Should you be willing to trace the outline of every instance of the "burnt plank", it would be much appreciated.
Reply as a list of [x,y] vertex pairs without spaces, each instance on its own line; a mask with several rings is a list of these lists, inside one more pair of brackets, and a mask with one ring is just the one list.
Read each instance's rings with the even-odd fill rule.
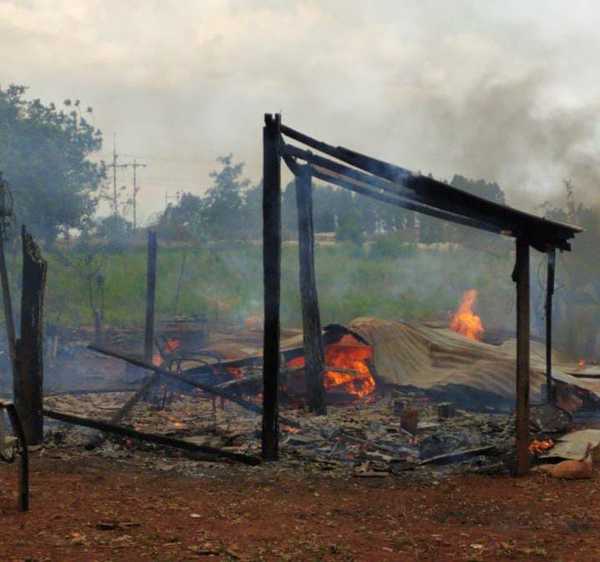
[[516,474],[521,475],[527,474],[529,470],[529,432],[530,356],[530,256],[528,240],[519,237],[516,241],[516,260],[515,273],[517,289],[517,353],[516,378]]
[[578,227],[545,219],[463,191],[431,178],[413,173],[406,169],[372,157],[364,155],[343,147],[330,145],[312,138],[287,126],[281,125],[281,133],[304,144],[376,176],[399,184],[421,194],[432,206],[458,214],[462,214],[481,221],[493,224],[502,230],[509,231],[515,236],[528,235],[530,244],[544,252],[548,245],[566,250],[570,249],[568,240],[582,230]]
[[303,329],[303,336],[305,363],[305,373],[307,385],[308,403],[310,410],[319,415],[326,414],[325,390],[323,384],[323,374],[325,362],[324,348],[321,333],[321,324],[318,300],[314,259],[314,235],[312,189],[312,179],[311,172],[308,166],[303,166],[296,177],[296,196],[298,224],[299,282],[300,286]]
[[38,246],[23,225],[22,230],[22,250],[23,254],[21,310],[21,336],[16,345],[17,367],[18,375],[14,381],[14,395],[15,405],[24,430],[25,437],[28,445],[40,444],[43,440],[43,418],[42,414],[43,400],[43,313],[47,266],[46,262],[42,257]]
[[279,447],[278,402],[280,359],[280,313],[281,257],[281,164],[278,146],[280,137],[280,115],[266,114],[263,132],[263,267],[264,289],[264,329],[263,352],[263,412],[262,435],[262,455],[265,460],[277,460]]
[[548,403],[552,403],[554,394],[552,380],[552,327],[553,299],[555,284],[556,250],[553,248],[547,251],[547,271],[546,290],[545,313],[545,332],[546,374],[546,398]]
[[161,445],[194,452],[204,453],[215,457],[211,460],[225,459],[232,460],[250,465],[256,465],[260,464],[260,459],[254,456],[236,453],[212,447],[202,445],[198,445],[187,441],[166,436],[141,432],[128,427],[120,426],[113,424],[109,422],[94,420],[45,408],[43,411],[44,416],[67,423],[88,427],[121,436],[127,437]]
[[147,270],[146,293],[145,333],[144,346],[144,357],[147,362],[151,362],[153,357],[154,341],[155,315],[156,281],[157,253],[157,241],[156,232],[152,231],[148,231],[147,254]]

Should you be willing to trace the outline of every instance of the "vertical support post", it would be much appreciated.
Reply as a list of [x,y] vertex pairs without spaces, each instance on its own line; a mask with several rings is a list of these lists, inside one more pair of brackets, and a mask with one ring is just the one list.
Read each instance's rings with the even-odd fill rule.
[[546,335],[545,341],[546,347],[546,382],[547,402],[551,404],[554,400],[554,395],[552,381],[552,324],[553,302],[553,297],[555,286],[556,248],[553,248],[547,251],[547,274],[546,297],[545,307]]
[[265,460],[277,460],[279,440],[278,415],[278,402],[280,359],[280,295],[281,273],[281,166],[278,146],[280,137],[280,115],[266,114],[263,130],[263,264],[264,286],[264,330],[263,353],[263,408],[262,431],[262,455]]
[[21,422],[14,404],[6,404],[5,406],[15,434],[21,443],[20,454],[21,458],[19,474],[19,507],[20,511],[25,512],[29,510],[29,462],[27,442]]
[[9,207],[8,188],[7,184],[4,182],[0,172],[0,282],[2,286],[3,305],[9,354],[13,378],[13,382],[18,376],[16,365],[16,336],[10,287],[7,270],[4,244],[7,236],[6,227],[6,221],[10,215]]
[[311,411],[319,415],[326,415],[325,391],[323,385],[323,374],[325,362],[323,345],[321,333],[321,327],[314,259],[314,237],[312,187],[312,175],[308,166],[302,166],[296,178],[296,196],[298,220],[299,262],[299,273],[303,326],[303,336],[308,402]]
[[3,233],[0,233],[0,279],[2,287],[3,304],[5,321],[10,359],[13,378],[13,382],[18,376],[16,365],[16,333],[13,314],[12,302],[6,264],[4,245],[4,238]]
[[156,276],[157,254],[157,243],[156,232],[148,231],[147,261],[146,307],[145,324],[144,359],[148,364],[152,362],[154,346],[155,312]]
[[517,343],[516,388],[516,475],[525,475],[529,470],[529,401],[530,383],[529,379],[530,357],[530,275],[529,242],[523,238],[516,238],[516,254],[515,277],[517,288]]
[[18,414],[22,422],[27,445],[41,444],[43,437],[43,309],[47,264],[42,257],[38,246],[23,225],[22,232],[23,266],[21,310],[21,336],[17,343],[16,349],[18,377],[14,381],[14,398]]

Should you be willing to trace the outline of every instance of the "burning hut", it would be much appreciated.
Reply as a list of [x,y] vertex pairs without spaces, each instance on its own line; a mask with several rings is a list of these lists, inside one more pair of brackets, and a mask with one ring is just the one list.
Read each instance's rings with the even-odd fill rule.
[[[263,422],[262,447],[264,459],[276,460],[278,455],[278,397],[280,378],[280,293],[281,271],[281,158],[295,175],[298,213],[301,297],[302,301],[304,354],[310,407],[317,413],[325,413],[326,359],[323,345],[314,267],[314,238],[312,212],[312,179],[316,178],[370,198],[452,222],[493,233],[516,238],[516,260],[513,275],[517,290],[516,397],[517,472],[522,475],[529,469],[530,314],[530,278],[529,263],[530,247],[547,254],[548,264],[546,311],[547,340],[545,377],[549,397],[552,389],[551,316],[556,250],[570,251],[570,241],[581,229],[574,226],[544,219],[482,198],[384,161],[361,154],[340,146],[332,146],[282,124],[280,115],[266,114],[263,132],[263,187],[264,333]],[[476,325],[467,327],[476,336],[480,328]]]

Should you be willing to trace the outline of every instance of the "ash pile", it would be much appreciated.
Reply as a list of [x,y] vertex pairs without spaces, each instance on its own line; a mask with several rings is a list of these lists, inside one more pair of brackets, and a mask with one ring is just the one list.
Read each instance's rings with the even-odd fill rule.
[[[313,416],[306,411],[302,334],[291,331],[284,332],[280,416],[282,466],[297,467],[359,477],[402,476],[460,471],[499,472],[511,471],[514,448],[514,351],[511,340],[498,345],[474,340],[446,328],[432,325],[386,321],[372,318],[358,318],[348,326],[330,325],[324,331],[326,369],[323,376],[328,405],[327,416]],[[260,360],[260,326],[250,330],[247,326],[237,334],[233,331],[202,338],[202,347],[193,350],[171,333],[164,341],[154,362],[171,373],[140,393],[141,380],[147,381],[147,371],[122,369],[123,375],[133,387],[127,392],[98,392],[63,394],[45,397],[45,407],[89,420],[110,420],[139,434],[163,437],[172,441],[141,445],[135,435],[105,438],[93,430],[50,423],[46,446],[63,450],[74,447],[114,458],[129,458],[142,450],[162,451],[169,442],[184,444],[179,453],[169,454],[169,467],[190,470],[190,460],[257,460],[260,453],[262,371]],[[563,407],[532,406],[532,455],[545,451],[546,445],[570,428],[573,416]],[[595,383],[567,374],[557,356],[555,379],[563,405],[571,409],[596,408]],[[534,397],[543,395],[544,365],[533,344],[532,393]],[[164,454],[156,456],[156,463],[164,466]]]

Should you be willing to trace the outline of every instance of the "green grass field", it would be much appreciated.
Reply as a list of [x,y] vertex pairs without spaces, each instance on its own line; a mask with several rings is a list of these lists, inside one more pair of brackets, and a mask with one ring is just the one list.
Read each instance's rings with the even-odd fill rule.
[[[323,323],[344,322],[363,314],[395,319],[439,318],[454,308],[465,289],[473,287],[480,291],[479,309],[484,320],[498,324],[510,317],[514,301],[514,287],[510,279],[512,264],[509,254],[501,256],[463,248],[448,250],[418,250],[409,246],[393,255],[377,257],[377,252],[349,245],[317,246],[316,255],[319,295]],[[241,321],[249,315],[262,314],[262,271],[261,248],[250,243],[217,247],[158,247],[157,315],[159,319],[182,315],[207,314],[209,319]],[[124,252],[105,253],[101,259],[104,282],[104,324],[125,327],[142,326],[144,317],[146,255],[144,247]],[[66,264],[59,254],[45,253],[49,264],[46,303],[46,321],[70,327],[93,323],[89,303],[89,285],[85,279],[86,268]],[[282,282],[282,323],[291,327],[301,325],[299,301],[297,246],[289,244],[283,247]],[[9,259],[15,295],[18,295],[18,263]],[[179,283],[180,294],[176,307],[176,296]],[[62,253],[74,261],[72,253]]]

